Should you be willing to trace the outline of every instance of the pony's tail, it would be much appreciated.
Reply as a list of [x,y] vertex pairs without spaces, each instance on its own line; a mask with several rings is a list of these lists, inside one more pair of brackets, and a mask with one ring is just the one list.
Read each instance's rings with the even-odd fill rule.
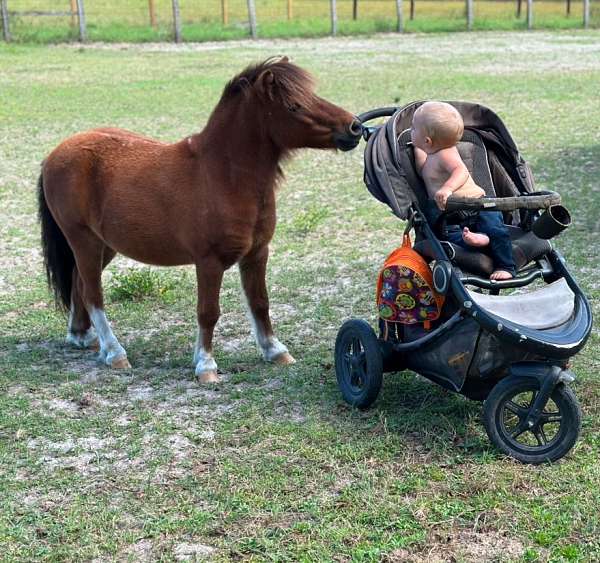
[[75,259],[72,251],[63,233],[51,213],[46,201],[43,184],[43,177],[41,173],[38,180],[38,212],[41,225],[41,240],[48,285],[53,292],[58,307],[67,311],[71,308],[72,276],[75,265]]

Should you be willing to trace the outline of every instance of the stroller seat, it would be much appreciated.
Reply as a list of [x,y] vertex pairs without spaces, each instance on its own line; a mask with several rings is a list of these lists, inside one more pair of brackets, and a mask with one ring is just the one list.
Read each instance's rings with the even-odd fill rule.
[[575,306],[575,295],[568,285],[565,279],[563,278],[532,292],[499,296],[480,293],[466,290],[473,301],[488,312],[498,317],[532,329],[544,330],[557,327],[565,323],[572,317]]
[[[462,139],[458,143],[457,148],[475,183],[483,189],[487,197],[508,197],[516,195],[519,191],[496,155],[488,151],[480,135],[475,130],[465,129]],[[518,211],[504,213],[504,220],[512,240],[513,255],[517,271],[532,261],[548,253],[552,248],[550,243],[519,227],[521,219]],[[488,277],[495,270],[492,258],[485,251],[468,250],[448,242],[444,245],[453,263],[465,272]],[[399,154],[407,175],[408,182],[413,185],[422,210],[427,206],[427,192],[423,181],[416,171],[409,128],[400,134],[398,142],[402,149]],[[446,224],[459,224],[465,217],[457,212],[445,215]],[[428,255],[426,244],[416,250]],[[440,234],[441,225],[439,224],[433,228]]]

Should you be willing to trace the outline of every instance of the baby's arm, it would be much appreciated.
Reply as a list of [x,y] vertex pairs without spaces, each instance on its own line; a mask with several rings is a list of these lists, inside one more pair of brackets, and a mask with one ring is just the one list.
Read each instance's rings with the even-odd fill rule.
[[438,151],[439,164],[449,176],[440,188],[435,195],[435,201],[440,209],[445,209],[447,200],[450,195],[464,185],[467,181],[469,177],[469,173],[457,150],[448,150]]
[[414,155],[416,168],[418,173],[421,174],[424,165],[427,158],[427,153],[421,149],[413,145],[413,149]]

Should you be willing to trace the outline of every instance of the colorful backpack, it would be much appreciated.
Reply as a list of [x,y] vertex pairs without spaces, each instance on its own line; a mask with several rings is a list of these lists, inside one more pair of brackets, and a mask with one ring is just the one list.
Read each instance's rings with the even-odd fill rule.
[[377,286],[377,305],[380,318],[387,322],[407,324],[423,323],[425,329],[430,329],[431,321],[439,319],[444,301],[444,296],[437,293],[433,288],[432,273],[426,261],[412,247],[409,235],[405,233],[403,239],[403,244],[388,256],[380,273]]

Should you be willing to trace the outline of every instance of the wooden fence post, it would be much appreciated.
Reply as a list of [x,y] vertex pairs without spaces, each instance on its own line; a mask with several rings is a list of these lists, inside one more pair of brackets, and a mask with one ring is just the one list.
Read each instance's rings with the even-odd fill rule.
[[471,31],[473,27],[474,15],[473,4],[473,0],[466,0],[467,21],[467,28],[470,32]]
[[11,39],[9,27],[9,21],[7,4],[7,0],[0,0],[0,9],[2,18],[2,22],[3,36],[4,41],[9,42]]
[[182,38],[181,35],[181,22],[180,15],[179,0],[172,0],[173,21],[174,27],[174,39],[176,43],[180,43]]
[[415,14],[415,0],[411,0],[410,3],[410,20],[414,20]]
[[222,23],[224,27],[225,26],[228,25],[228,0],[221,0]]
[[583,25],[586,30],[589,26],[590,10],[590,4],[589,0],[584,0],[583,9]]
[[76,0],[70,0],[71,18],[71,27],[75,27],[76,23],[77,5]]
[[530,31],[533,27],[533,0],[527,0],[527,27]]
[[288,20],[291,20],[293,17],[293,5],[292,0],[287,0],[287,16]]
[[250,28],[251,38],[256,39],[257,37],[257,28],[256,13],[255,4],[254,0],[247,0],[248,13]]
[[77,8],[79,27],[79,38],[80,42],[85,42],[87,39],[86,21],[85,17],[84,4],[84,0],[76,0],[77,4]]
[[571,12],[571,0],[567,0],[566,3],[566,12],[567,16],[570,16]]
[[154,0],[148,0],[149,18],[151,27],[156,28],[156,19],[155,4]]
[[332,36],[336,36],[337,32],[337,11],[336,0],[330,0],[331,25],[331,32]]
[[358,12],[358,0],[353,0],[353,20],[357,20]]
[[522,0],[517,0],[517,12],[516,16],[519,20],[521,18],[522,10]]
[[396,0],[397,23],[397,31],[401,34],[404,30],[404,25],[403,4],[403,0]]

